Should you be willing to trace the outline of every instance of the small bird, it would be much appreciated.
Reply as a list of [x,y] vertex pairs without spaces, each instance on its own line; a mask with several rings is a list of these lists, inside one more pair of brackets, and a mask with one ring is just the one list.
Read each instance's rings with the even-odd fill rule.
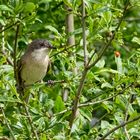
[[23,56],[21,58],[18,63],[17,70],[17,85],[19,89],[20,90],[29,85],[31,85],[43,79],[45,76],[47,72],[48,68],[50,64],[50,60],[49,55],[51,50],[55,48],[46,40],[44,39],[37,39],[33,41],[29,44],[29,45]]

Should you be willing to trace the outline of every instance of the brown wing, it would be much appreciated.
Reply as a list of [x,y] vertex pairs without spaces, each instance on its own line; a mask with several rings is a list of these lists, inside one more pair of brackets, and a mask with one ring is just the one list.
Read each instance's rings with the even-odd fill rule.
[[23,90],[24,86],[24,82],[21,77],[21,73],[22,67],[23,66],[25,62],[23,58],[23,55],[20,60],[17,61],[17,67],[16,74],[17,86],[17,90],[20,94]]

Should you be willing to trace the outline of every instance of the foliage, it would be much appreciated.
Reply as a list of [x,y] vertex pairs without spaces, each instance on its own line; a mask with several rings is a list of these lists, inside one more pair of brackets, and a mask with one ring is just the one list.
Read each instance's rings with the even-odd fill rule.
[[[10,139],[36,139],[33,130],[37,132],[39,139],[43,140],[52,139],[56,140],[65,139],[79,139],[83,140],[94,139],[100,139],[114,128],[124,123],[134,119],[140,115],[140,87],[140,51],[139,47],[140,43],[139,14],[140,1],[136,0],[130,0],[129,5],[126,9],[125,15],[123,15],[124,7],[129,1],[127,0],[84,0],[86,10],[85,23],[85,34],[83,30],[82,17],[82,1],[70,0],[14,0],[2,0],[0,3],[0,35],[1,39],[0,68],[0,118],[0,135],[2,138],[6,137]],[[22,106],[23,102],[20,98],[16,90],[13,66],[10,62],[13,62],[15,50],[14,49],[16,40],[18,40],[16,58],[18,60],[25,50],[28,42],[37,38],[47,38],[53,45],[57,47],[57,51],[51,52],[52,70],[45,76],[44,81],[50,80],[59,81],[50,86],[42,84],[34,84],[30,90],[32,96],[27,106],[31,119],[29,122],[26,112]],[[83,51],[83,32],[86,36],[87,56],[91,60],[90,65],[97,59],[100,51],[109,41],[111,41],[106,50],[101,56],[98,62],[89,69],[86,74],[84,80],[81,90],[77,113],[71,129],[69,125],[71,116],[72,108],[76,99],[77,90],[80,85],[80,80],[86,67],[84,65],[85,56]],[[134,120],[109,134],[108,139],[136,139],[140,139],[140,124]],[[74,24],[75,30],[67,35],[65,21],[68,13],[66,6],[71,7],[75,20]],[[67,39],[73,35],[75,36],[76,45],[72,46],[67,46]],[[68,97],[67,101],[63,101],[63,96],[64,88],[68,90]],[[120,22],[121,16],[123,18],[118,30],[116,28]],[[17,27],[19,25],[18,38],[16,38]],[[76,67],[77,71],[76,75],[72,70]],[[113,54],[117,50],[121,55]],[[69,55],[74,53],[74,57]],[[31,124],[34,124],[33,129]]]

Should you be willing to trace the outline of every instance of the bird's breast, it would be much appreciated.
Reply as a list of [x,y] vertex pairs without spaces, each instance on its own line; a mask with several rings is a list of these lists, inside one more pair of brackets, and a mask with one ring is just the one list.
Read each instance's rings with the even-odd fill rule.
[[26,61],[22,68],[21,73],[21,78],[25,81],[25,85],[32,84],[43,79],[45,77],[49,63],[49,59],[48,55],[44,57],[43,55],[42,57],[40,56],[35,57],[31,56],[28,61]]

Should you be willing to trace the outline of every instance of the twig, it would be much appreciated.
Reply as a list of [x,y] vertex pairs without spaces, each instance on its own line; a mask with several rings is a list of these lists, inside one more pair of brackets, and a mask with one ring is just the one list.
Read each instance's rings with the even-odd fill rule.
[[85,79],[87,73],[87,69],[84,69],[81,80],[80,79],[80,84],[78,88],[77,93],[75,98],[74,103],[72,110],[72,112],[69,123],[70,129],[71,132],[72,127],[76,114],[78,108],[79,98],[80,100],[81,91],[82,91]]
[[93,63],[87,66],[87,69],[89,69],[94,66],[95,66],[95,65],[101,58],[104,54],[107,48],[109,47],[113,40],[116,34],[116,33],[118,30],[124,18],[126,12],[129,5],[129,1],[125,6],[124,8],[122,17],[121,17],[117,26],[110,39],[106,45],[99,51],[98,56]]
[[58,83],[64,83],[65,81],[66,80],[61,80],[55,81],[49,80],[49,81],[41,83],[42,82],[34,84],[25,85],[25,88],[28,87],[36,85],[52,85]]
[[28,106],[27,108],[25,101],[23,104],[27,117],[31,127],[33,134],[33,138],[35,136],[36,139],[39,140],[39,138],[34,126],[33,123],[32,119],[28,110]]
[[70,129],[69,134],[70,134],[74,120],[76,116],[77,108],[78,110],[78,105],[81,94],[82,89],[83,89],[85,78],[89,69],[95,65],[101,58],[104,54],[106,50],[110,45],[114,38],[116,33],[118,30],[122,22],[128,6],[129,4],[128,2],[124,8],[123,15],[120,20],[117,26],[115,31],[109,41],[103,48],[103,49],[100,50],[98,56],[96,60],[95,58],[95,61],[91,64],[87,66],[85,64],[84,70],[82,74],[82,75],[79,86],[77,92],[74,102],[73,109],[72,107],[72,112],[69,123]]
[[6,27],[0,31],[0,33],[1,33],[10,28],[19,23],[19,21],[16,22],[12,24],[7,27]]
[[[6,33],[2,32],[2,46],[1,53],[5,56],[7,61],[9,65],[13,66],[13,63],[9,57],[7,57],[7,55],[5,51],[5,40],[4,36],[5,38],[5,34]],[[4,26],[3,25],[2,30],[4,30]]]
[[125,126],[126,125],[135,121],[139,120],[140,118],[140,116],[135,117],[134,119],[124,122],[117,126],[112,129],[108,132],[101,138],[98,140],[103,140],[112,133],[116,131],[118,129]]
[[1,53],[5,56],[7,61],[9,65],[13,66],[13,63],[11,59],[9,58],[11,57],[8,57],[4,49],[3,51],[2,49]]
[[112,96],[105,99],[94,102],[84,103],[86,104],[81,104],[77,107],[81,108],[79,107],[84,107],[93,105],[97,104],[102,103],[111,99],[119,95],[124,93],[126,89],[127,89],[133,85],[131,84],[129,85],[120,92]]
[[86,38],[86,31],[85,27],[86,29],[85,20],[85,5],[84,0],[82,0],[82,28],[83,38],[83,42],[84,56],[84,65],[87,66],[87,51]]
[[66,47],[62,50],[50,56],[50,58],[55,56],[68,50],[69,49],[74,47],[78,45],[79,44],[76,44]]
[[8,26],[1,30],[0,29],[0,33],[1,33],[16,25],[17,24],[19,24],[21,20],[26,19],[24,18],[29,18],[26,16],[24,17],[20,20],[19,20],[12,24]]
[[11,134],[13,140],[17,140],[16,139],[14,135],[13,130],[12,130],[6,117],[4,111],[2,107],[0,107],[1,110],[6,124]]
[[69,134],[70,134],[73,124],[76,114],[78,107],[79,100],[81,95],[81,91],[82,91],[86,75],[87,75],[88,69],[86,69],[87,63],[87,51],[86,40],[85,25],[85,5],[84,0],[82,0],[82,23],[83,37],[83,42],[84,56],[84,70],[82,74],[82,78],[81,78],[79,86],[77,92],[74,102],[73,109],[72,107],[72,112],[69,123],[70,129]]
[[13,61],[14,67],[14,75],[16,79],[16,81],[18,81],[17,78],[17,73],[16,75],[17,70],[16,72],[17,68],[17,62],[16,58],[17,52],[17,44],[18,36],[20,25],[21,24],[18,24],[16,30],[15,38],[14,51]]
[[[16,32],[15,37],[14,52],[14,57],[13,55],[14,63],[13,61],[14,65],[14,74],[16,81],[17,82],[18,82],[17,71],[17,62],[16,58],[17,50],[18,34],[19,32],[20,24],[17,24]],[[27,117],[29,121],[33,134],[33,137],[35,134],[36,139],[39,140],[37,133],[35,130],[32,119],[29,113],[28,108],[24,102],[22,103],[24,104],[22,104],[25,110],[26,114],[28,117]]]
[[[130,84],[120,92],[114,95],[102,100],[90,102],[84,103],[78,105],[78,108],[86,107],[87,106],[91,106],[97,104],[102,103],[111,99],[119,95],[124,93],[125,91],[126,90],[134,84],[132,83]],[[68,111],[72,110],[72,108],[67,108],[67,109],[55,114],[54,115],[54,116],[66,113]]]

